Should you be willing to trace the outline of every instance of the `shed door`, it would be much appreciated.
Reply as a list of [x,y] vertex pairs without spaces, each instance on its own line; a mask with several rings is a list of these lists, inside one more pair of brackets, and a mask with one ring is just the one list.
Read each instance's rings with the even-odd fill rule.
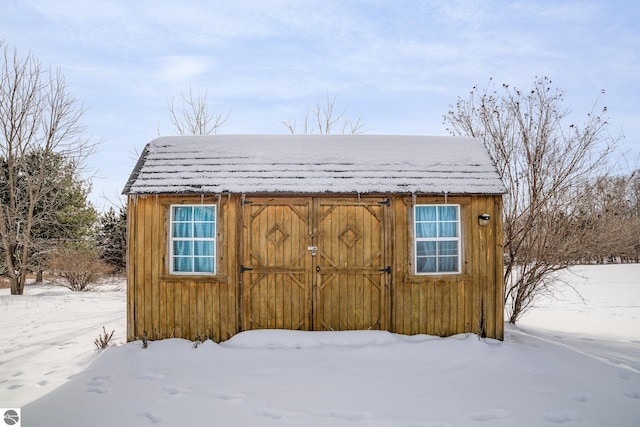
[[316,262],[316,280],[314,304],[314,330],[361,330],[386,328],[386,315],[385,306],[386,282],[390,275],[384,272],[387,264],[385,245],[386,206],[378,200],[366,200],[322,199],[317,202],[318,226],[318,252]]
[[386,328],[386,295],[389,276],[384,270],[388,264],[385,242],[386,206],[380,199],[310,198],[257,198],[246,198],[243,207],[242,322],[243,330],[269,328],[311,330],[350,330]]
[[244,226],[243,233],[243,293],[243,317],[242,321],[244,330],[269,328],[311,330],[311,301],[312,261],[307,249],[311,242],[311,198],[285,199],[247,198],[243,205]]

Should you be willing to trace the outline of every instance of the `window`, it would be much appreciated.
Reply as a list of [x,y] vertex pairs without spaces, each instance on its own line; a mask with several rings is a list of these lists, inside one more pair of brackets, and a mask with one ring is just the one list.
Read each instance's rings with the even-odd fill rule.
[[414,211],[415,235],[415,260],[416,274],[451,273],[460,273],[460,205],[416,205]]
[[216,270],[215,254],[216,250],[216,205],[172,205],[170,215],[170,236],[170,272],[178,274],[215,274]]

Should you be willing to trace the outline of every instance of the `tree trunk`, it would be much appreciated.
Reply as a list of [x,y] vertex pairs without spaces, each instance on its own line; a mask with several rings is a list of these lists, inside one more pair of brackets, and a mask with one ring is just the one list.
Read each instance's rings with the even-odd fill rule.
[[43,271],[40,269],[38,269],[36,273],[35,283],[42,283],[43,281]]
[[11,291],[11,295],[22,295],[24,294],[24,290],[26,278],[27,277],[22,274],[18,274],[20,275],[11,275],[10,277]]

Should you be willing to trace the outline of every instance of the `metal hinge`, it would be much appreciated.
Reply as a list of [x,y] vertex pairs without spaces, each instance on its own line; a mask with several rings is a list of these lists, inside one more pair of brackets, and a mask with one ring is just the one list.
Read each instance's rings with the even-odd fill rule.
[[253,268],[245,267],[244,265],[240,265],[240,272],[243,273],[247,271],[249,271],[253,270]]
[[382,269],[379,269],[380,272],[385,272],[383,273],[391,274],[392,272],[391,266],[388,266]]
[[382,205],[390,206],[390,198],[389,200],[388,198],[383,201],[377,202]]

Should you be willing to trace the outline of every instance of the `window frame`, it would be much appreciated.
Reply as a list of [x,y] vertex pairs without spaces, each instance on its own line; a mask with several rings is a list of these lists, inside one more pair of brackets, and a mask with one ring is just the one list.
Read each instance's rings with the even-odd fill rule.
[[[463,255],[462,240],[462,208],[460,204],[452,203],[419,203],[413,205],[413,217],[412,226],[413,248],[414,274],[420,276],[451,275],[462,274]],[[437,207],[455,207],[457,211],[456,228],[457,237],[417,237],[417,225],[419,222],[417,219],[417,210],[421,207],[436,207],[436,215],[438,211]],[[435,259],[436,263],[436,271],[432,271],[422,272],[418,271],[418,259],[425,256],[418,257],[418,242],[425,242],[423,241],[436,242],[436,250],[437,252],[437,242],[456,242],[457,258],[457,271],[437,271],[439,259],[445,255],[440,255],[436,252]],[[437,230],[442,221],[436,216],[435,225]]]
[[[185,203],[174,203],[169,205],[168,249],[169,253],[169,274],[183,276],[187,275],[206,276],[216,276],[218,268],[217,262],[218,258],[217,238],[218,222],[218,205],[214,203],[201,203],[197,204]],[[213,242],[213,256],[195,256],[194,249],[189,257],[192,261],[192,271],[180,271],[175,269],[175,259],[177,255],[174,252],[174,241],[185,241],[194,243],[199,241],[204,242]],[[190,221],[176,221],[174,218],[174,208],[187,207],[193,208],[202,207],[212,207],[214,211],[213,214],[213,221],[196,221],[193,215]],[[196,223],[213,223],[212,237],[194,237],[193,228]],[[186,223],[191,224],[191,237],[174,237],[174,223]],[[213,258],[213,271],[195,271],[195,258]]]

